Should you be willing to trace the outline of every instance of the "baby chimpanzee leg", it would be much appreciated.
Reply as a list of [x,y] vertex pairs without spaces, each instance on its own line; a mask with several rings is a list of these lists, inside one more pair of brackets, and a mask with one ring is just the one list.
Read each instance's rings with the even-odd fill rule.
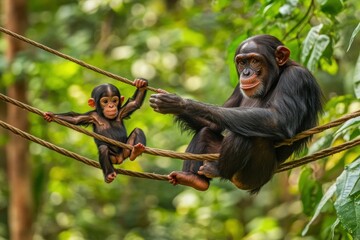
[[144,132],[139,128],[135,128],[130,134],[127,141],[127,144],[134,146],[132,151],[128,149],[124,149],[124,159],[128,156],[130,160],[134,160],[137,156],[141,155],[141,154],[145,149],[146,142],[146,138]]
[[113,167],[109,154],[109,150],[108,146],[104,145],[100,145],[98,148],[99,152],[99,161],[104,174],[105,182],[109,183],[113,181],[116,177],[116,173]]

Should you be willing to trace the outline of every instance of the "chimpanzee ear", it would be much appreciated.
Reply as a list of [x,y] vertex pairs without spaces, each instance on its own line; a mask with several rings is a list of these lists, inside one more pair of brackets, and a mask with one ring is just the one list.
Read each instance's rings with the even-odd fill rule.
[[121,106],[125,98],[123,97],[125,96],[121,96],[120,99],[120,104]]
[[89,98],[88,101],[88,105],[93,108],[95,108],[96,107],[95,100],[94,98]]
[[277,62],[279,66],[283,66],[288,60],[290,56],[290,51],[287,47],[283,46],[278,46],[275,53],[275,57]]

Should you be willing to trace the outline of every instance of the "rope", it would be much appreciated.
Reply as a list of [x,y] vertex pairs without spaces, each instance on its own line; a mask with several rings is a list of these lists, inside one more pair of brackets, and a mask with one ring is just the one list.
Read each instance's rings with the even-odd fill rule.
[[[61,154],[74,159],[91,166],[98,168],[100,168],[100,164],[99,163],[75,153],[67,150],[45,141],[25,132],[6,123],[0,120],[0,126],[1,126],[6,129],[11,131],[16,134],[24,138],[39,144],[47,148],[55,151]],[[139,178],[147,178],[155,180],[168,180],[167,175],[163,175],[151,173],[144,173],[136,172],[128,170],[120,169],[115,169],[116,172],[120,174]]]
[[[184,160],[193,160],[202,161],[206,160],[210,161],[214,161],[218,159],[219,154],[203,154],[183,153],[179,153],[167,150],[158,149],[146,147],[144,152],[152,155],[156,155],[165,157],[178,158]],[[132,150],[134,146],[127,144],[123,143],[103,136],[74,125],[60,119],[55,118],[53,121],[57,123],[65,126],[77,131],[85,134],[92,137],[108,143],[119,147],[128,149]],[[39,115],[43,117],[44,113],[40,110],[18,101],[7,96],[1,93],[0,94],[0,99],[4,101],[15,105],[21,108],[31,112]]]
[[[360,144],[360,139],[355,139],[355,140],[333,147],[322,150],[312,155],[304,157],[300,159],[281,164],[276,172],[283,172],[317,160],[348,149]],[[3,122],[0,122],[1,126],[21,136],[58,152],[66,156],[71,157],[92,166],[99,167],[98,163],[61,148],[30,135]],[[146,147],[145,152],[154,155],[164,156],[174,158],[194,160],[209,160],[213,161],[218,159],[218,154],[202,154],[176,153],[168,150],[152,149]],[[310,134],[318,133],[326,129],[336,126],[350,119],[360,115],[360,111],[356,111],[356,112],[348,114],[334,121],[329,123],[303,132],[290,139],[284,141],[286,144],[280,144],[277,146],[281,146],[296,141],[295,139],[301,139],[302,137],[306,137]],[[54,119],[54,121],[65,126],[67,126],[75,130],[117,146],[124,148],[132,149],[132,146],[127,144],[121,143],[86,130],[84,129],[68,123],[59,119]],[[35,108],[29,106],[16,100],[6,96],[0,93],[0,99],[24,109],[37,114],[43,117],[43,112]],[[147,178],[153,178],[157,179],[158,175],[153,176],[145,173],[145,177],[140,173],[134,173],[122,172],[123,170],[116,170],[121,174],[132,176]]]
[[360,144],[360,138],[356,139],[336,146],[325,149],[322,150],[313,154],[299,159],[287,162],[280,165],[276,172],[278,173],[281,172],[289,170],[293,168],[298,167],[317,160],[337,153],[356,146]]
[[279,147],[285,145],[290,145],[299,140],[307,137],[321,132],[326,130],[327,129],[332,128],[336,126],[340,125],[350,119],[360,116],[360,110],[347,114],[340,118],[329,123],[316,127],[310,129],[302,132],[296,135],[290,139],[285,140],[282,142],[276,145],[275,146],[275,147]]
[[[84,163],[93,167],[100,168],[99,163],[84,157],[80,155],[62,148],[38,138],[21,130],[6,123],[0,120],[0,126],[24,138],[39,144],[47,148],[55,151],[61,154],[69,157]],[[334,154],[345,150],[351,148],[360,144],[360,138],[347,142],[337,146],[328,148],[306,157],[300,159],[285,163],[281,164],[276,172],[278,173],[289,170],[320,159]],[[142,178],[146,178],[156,180],[161,180],[165,181],[169,178],[165,175],[156,174],[152,173],[143,173],[120,169],[115,169],[116,172],[120,174],[135,177]]]
[[[111,78],[122,82],[131,85],[133,85],[133,81],[130,80],[126,78],[119,76],[107,71],[101,69],[85,62],[65,54],[55,50],[51,48],[32,40],[20,35],[5,28],[1,27],[0,26],[0,31],[13,37],[19,40],[23,41],[36,47],[44,50],[50,53],[58,56],[65,59],[73,62],[81,66]],[[147,89],[154,92],[158,92],[158,89],[153,88],[147,85],[146,89]]]
[[[218,159],[219,154],[201,154],[183,153],[179,153],[167,150],[146,147],[144,152],[152,155],[156,155],[165,157],[178,158],[184,160],[210,161],[214,161]],[[299,134],[290,139],[289,139],[275,146],[277,147],[291,144],[296,141],[312,134],[318,133],[332,127],[337,126],[354,117],[360,116],[360,110],[355,112],[348,114],[334,121],[327,124],[310,129]],[[133,149],[132,145],[127,144],[120,142],[114,140],[95,133],[69,123],[60,119],[55,118],[54,121],[60,124],[87,135],[108,143],[122,148]],[[45,114],[40,110],[18,101],[0,93],[0,99],[7,102],[15,105],[26,110],[42,116]]]
[[[350,119],[360,116],[360,110],[347,114],[340,118],[329,123],[309,129],[294,136],[293,138],[285,140],[274,147],[278,147],[286,145],[290,145],[294,142],[298,140],[302,139],[311,135],[319,133],[327,129],[340,125]],[[206,160],[211,161],[217,160],[220,154],[201,154],[181,153],[177,153],[172,151],[146,147],[145,152],[152,155],[157,155],[166,157],[179,158],[185,160],[197,160],[202,161]],[[55,118],[54,121],[60,124],[73,129],[77,131],[111,144],[118,146],[123,148],[132,149],[132,145],[125,144],[92,132],[86,130],[82,128],[66,122],[62,120]],[[26,110],[42,116],[45,114],[40,110],[18,101],[5,95],[0,92],[0,99],[4,101],[15,105]]]

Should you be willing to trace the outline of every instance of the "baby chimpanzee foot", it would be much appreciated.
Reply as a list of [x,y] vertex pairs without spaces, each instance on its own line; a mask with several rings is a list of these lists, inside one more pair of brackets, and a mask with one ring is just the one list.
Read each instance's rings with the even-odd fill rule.
[[134,145],[130,155],[129,158],[132,162],[135,158],[136,160],[136,157],[140,155],[145,151],[145,146],[141,143],[137,143],[139,144]]
[[109,174],[108,174],[105,179],[106,184],[107,183],[110,183],[115,179],[117,175],[116,172],[114,172]]

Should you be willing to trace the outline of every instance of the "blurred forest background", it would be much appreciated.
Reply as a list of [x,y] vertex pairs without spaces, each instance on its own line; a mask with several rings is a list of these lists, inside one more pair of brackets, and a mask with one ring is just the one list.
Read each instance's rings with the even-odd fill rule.
[[[214,180],[209,190],[203,193],[183,186],[175,187],[164,181],[142,179],[119,175],[113,183],[105,184],[100,170],[80,163],[36,144],[12,135],[8,130],[0,129],[0,239],[63,239],[123,239],[130,240],[153,239],[252,239],[360,239],[360,173],[359,146],[277,175],[254,197],[224,181]],[[356,96],[360,96],[360,66],[358,62],[360,38],[358,26],[360,19],[360,2],[356,0],[273,0],[247,1],[215,0],[209,1],[185,0],[30,0],[2,0],[1,25],[38,42],[115,74],[131,79],[142,77],[148,79],[150,87],[159,88],[200,101],[221,105],[232,92],[237,80],[233,63],[234,52],[238,44],[247,37],[261,33],[271,34],[282,40],[292,51],[292,58],[309,68],[316,76],[324,92],[326,104],[320,125],[360,109],[360,103]],[[44,111],[63,112],[85,112],[90,110],[86,102],[94,86],[108,82],[118,86],[126,98],[133,96],[134,87],[111,79],[2,34],[0,38],[0,92]],[[39,116],[0,101],[0,119],[40,138],[97,161],[97,150],[92,138],[55,123],[48,123]],[[142,108],[133,114],[131,120],[125,121],[128,132],[137,126],[144,130],[150,147],[183,152],[191,138],[174,124],[172,116],[157,114],[147,104],[150,91]],[[354,139],[360,135],[360,118],[355,118],[342,126],[328,130],[314,136],[313,141],[304,155]],[[129,170],[164,174],[181,169],[182,160],[144,154],[135,161],[123,163],[120,167]]]

